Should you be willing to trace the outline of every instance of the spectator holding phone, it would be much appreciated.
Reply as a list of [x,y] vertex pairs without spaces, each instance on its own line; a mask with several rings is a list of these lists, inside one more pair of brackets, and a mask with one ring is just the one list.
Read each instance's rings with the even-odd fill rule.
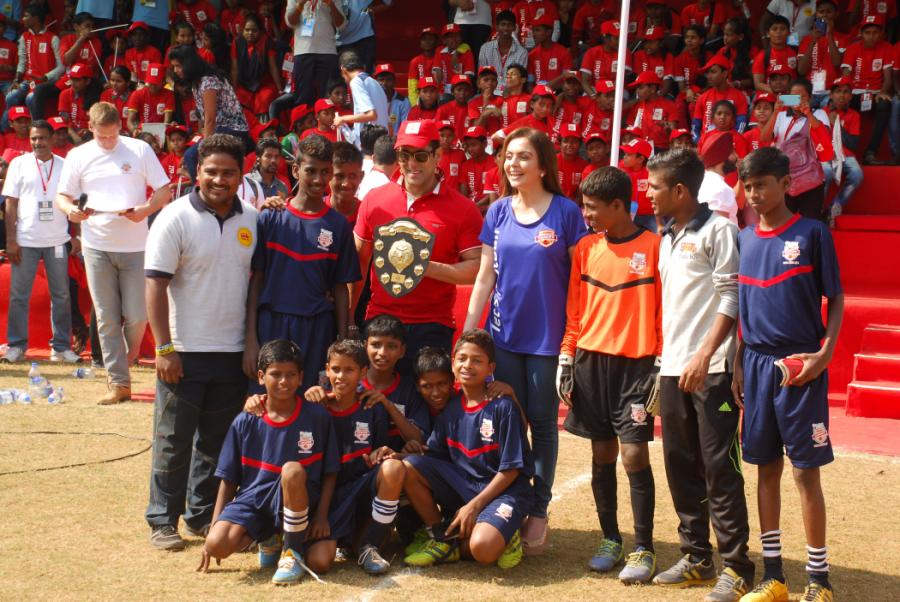
[[816,8],[816,18],[810,34],[802,39],[799,47],[797,68],[800,75],[813,83],[813,96],[811,105],[815,108],[822,108],[827,105],[832,82],[840,75],[840,67],[844,53],[851,41],[850,36],[835,31],[835,20],[838,8],[835,0],[818,0]]

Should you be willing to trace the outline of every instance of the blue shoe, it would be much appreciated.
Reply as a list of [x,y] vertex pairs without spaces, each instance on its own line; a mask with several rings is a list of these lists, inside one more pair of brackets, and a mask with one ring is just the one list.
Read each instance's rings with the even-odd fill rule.
[[258,559],[260,568],[271,568],[276,566],[280,557],[282,549],[282,545],[278,535],[276,534],[264,541],[258,543]]
[[655,553],[641,547],[637,547],[635,551],[629,554],[626,559],[626,564],[619,575],[619,579],[625,584],[629,585],[649,583],[656,571],[656,557]]
[[297,553],[290,549],[285,549],[278,564],[278,568],[272,578],[272,583],[276,585],[287,585],[299,583],[303,574],[303,569],[299,561],[300,557]]
[[358,558],[358,563],[368,575],[380,575],[386,573],[390,570],[390,563],[381,556],[377,548],[371,545],[364,545]]
[[623,560],[624,554],[622,543],[610,539],[604,538],[600,543],[596,553],[591,558],[588,565],[591,570],[599,572],[607,572],[611,570]]

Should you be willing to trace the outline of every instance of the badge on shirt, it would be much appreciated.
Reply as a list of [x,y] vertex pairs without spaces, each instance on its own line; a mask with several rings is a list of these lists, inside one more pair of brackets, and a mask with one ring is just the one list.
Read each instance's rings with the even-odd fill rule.
[[797,261],[801,254],[801,250],[799,245],[799,241],[784,241],[784,245],[782,255],[785,261],[782,263],[785,265],[796,265],[800,262]]
[[883,67],[883,61],[881,58],[877,58],[872,60],[872,66],[871,71],[876,72],[881,71]]
[[527,111],[527,102],[523,101],[518,101],[516,105],[516,112],[520,114],[526,113]]
[[156,106],[156,113],[159,115],[164,115],[165,111],[165,104],[163,103],[158,103]]
[[38,52],[42,54],[47,52],[47,43],[45,42],[40,42],[38,46]]
[[688,260],[692,260],[697,251],[697,243],[690,241],[682,241],[678,246],[678,255],[683,259]]
[[449,170],[451,177],[457,177],[459,174],[459,164],[454,163],[450,163],[449,166]]
[[558,60],[555,58],[550,58],[548,62],[548,69],[552,70],[557,69],[558,64]]
[[125,161],[121,166],[122,173],[127,174],[131,172],[132,167],[129,162]]
[[38,200],[38,217],[41,222],[53,221],[54,217],[53,200]]
[[645,253],[634,252],[629,262],[629,269],[631,273],[638,275],[644,275],[647,265],[647,258]]
[[207,20],[207,16],[204,10],[198,10],[196,14],[198,21],[205,21]]
[[9,57],[9,50],[5,48],[0,48],[0,58],[4,59],[8,59]]
[[298,451],[301,453],[309,453],[313,449],[314,445],[314,437],[312,432],[301,431],[299,432],[298,445]]
[[813,94],[820,94],[826,92],[826,80],[827,78],[826,71],[821,69],[813,72],[811,80],[813,87]]
[[328,251],[333,243],[333,234],[330,230],[324,229],[321,229],[317,238],[317,247],[323,250]]
[[144,72],[146,72],[149,68],[149,61],[147,60],[142,60],[140,64],[140,70]]
[[494,430],[492,419],[483,418],[479,431],[483,439],[488,440],[492,440],[492,437],[495,431]]
[[354,437],[357,443],[364,443],[368,442],[370,434],[369,424],[365,422],[356,422],[355,424]]
[[313,9],[313,3],[306,3],[304,7],[301,19],[299,34],[302,37],[313,37],[316,19]]
[[652,116],[652,120],[657,121],[661,121],[663,118],[663,109],[661,108],[655,108],[653,111]]
[[790,33],[787,39],[787,45],[797,47],[795,46],[799,46],[799,37],[797,33]]
[[797,60],[796,57],[791,56],[793,57],[788,57],[787,61],[789,68],[794,69],[796,69],[797,64]]
[[237,233],[237,239],[240,244],[245,247],[249,248],[253,241],[253,237],[252,233],[249,228],[245,227],[241,227]]
[[502,503],[496,508],[495,515],[504,520],[508,522],[512,518],[514,510],[512,506],[506,503]]
[[558,241],[558,234],[552,229],[542,229],[534,236],[534,242],[546,248],[548,248]]
[[656,68],[655,66],[655,71],[658,77],[662,78],[664,75],[664,66],[657,66]]

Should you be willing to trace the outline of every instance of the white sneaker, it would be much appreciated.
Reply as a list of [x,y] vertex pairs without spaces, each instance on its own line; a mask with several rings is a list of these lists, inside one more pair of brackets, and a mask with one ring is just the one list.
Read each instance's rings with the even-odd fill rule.
[[62,351],[52,350],[49,358],[51,362],[75,363],[79,363],[82,361],[80,356],[76,354],[70,349],[64,350]]
[[18,347],[9,347],[5,354],[0,358],[0,362],[7,363],[15,363],[20,361],[24,358],[25,354],[24,350]]

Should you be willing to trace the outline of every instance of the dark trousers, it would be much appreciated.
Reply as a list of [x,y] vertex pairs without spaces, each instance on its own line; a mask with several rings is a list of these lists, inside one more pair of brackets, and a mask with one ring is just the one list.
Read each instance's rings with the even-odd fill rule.
[[814,188],[804,192],[796,196],[786,195],[786,205],[792,212],[799,213],[803,216],[817,220],[822,220],[823,208],[825,197],[825,188],[824,183]]
[[339,75],[338,64],[338,58],[336,54],[308,54],[294,55],[293,72],[293,80],[295,99],[295,106],[302,104],[313,106],[317,99],[325,97],[328,83]]
[[247,382],[241,367],[242,353],[181,353],[184,375],[176,385],[158,381],[154,410],[154,430],[149,501],[145,518],[152,527],[168,525],[177,526],[179,517],[184,514],[185,523],[198,530],[211,521],[219,482],[214,476],[221,447],[230,425],[243,406]]
[[740,411],[734,404],[731,389],[732,374],[709,374],[702,390],[696,393],[686,393],[678,388],[678,377],[661,377],[661,411],[664,459],[668,484],[680,523],[678,529],[682,553],[710,559],[713,553],[710,541],[710,519],[724,564],[752,583],[755,568],[748,556],[749,529],[739,442]]
[[492,32],[492,26],[478,24],[470,25],[464,24],[460,26],[460,31],[463,42],[469,45],[472,50],[475,63],[478,64],[480,50],[481,46],[489,40]]
[[[376,53],[376,36],[371,36],[349,44],[344,45],[337,47],[338,56],[346,50],[353,50],[357,52],[364,63],[367,73],[373,73]],[[403,81],[402,73],[397,81]]]
[[[887,133],[891,114],[891,101],[877,100],[873,98],[872,109],[874,113],[874,122],[870,139],[865,149],[865,153],[877,153],[884,139],[885,134]],[[862,94],[854,94],[850,106],[859,111]]]
[[450,351],[453,339],[453,329],[448,326],[438,323],[423,323],[419,324],[406,324],[406,353],[397,364],[397,370],[401,375],[413,376],[416,357],[421,349],[425,347],[434,347]]

